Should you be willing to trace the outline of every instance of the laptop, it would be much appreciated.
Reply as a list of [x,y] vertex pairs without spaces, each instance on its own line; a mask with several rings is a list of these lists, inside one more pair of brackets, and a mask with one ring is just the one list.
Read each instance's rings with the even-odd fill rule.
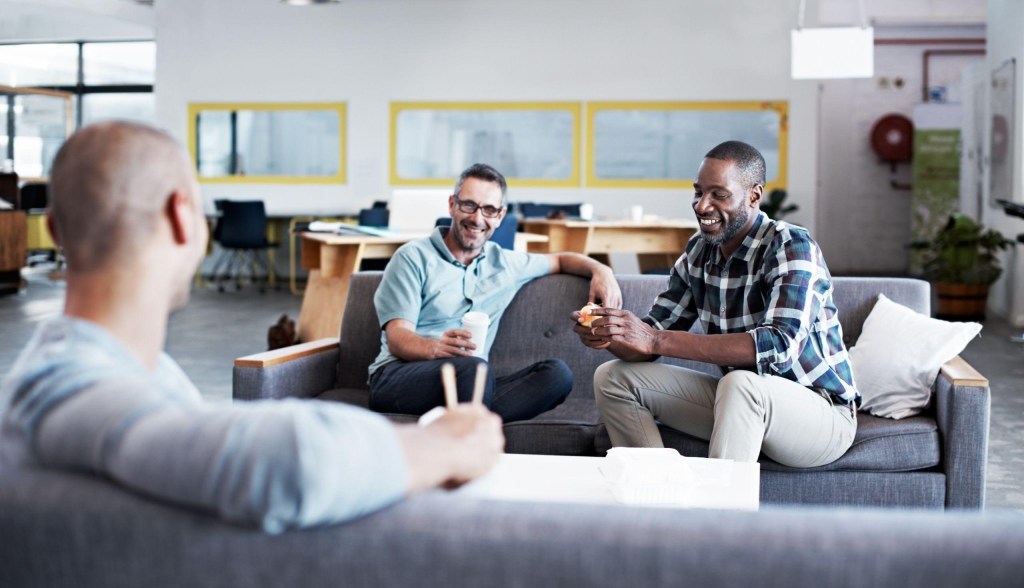
[[431,189],[394,189],[388,204],[389,215],[388,228],[391,232],[400,233],[419,233],[424,234],[432,231],[438,218],[449,216],[448,198],[451,194],[451,188],[433,188]]

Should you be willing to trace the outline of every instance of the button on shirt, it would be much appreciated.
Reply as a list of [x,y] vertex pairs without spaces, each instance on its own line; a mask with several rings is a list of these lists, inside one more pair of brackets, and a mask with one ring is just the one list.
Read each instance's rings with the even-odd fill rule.
[[403,319],[413,324],[418,335],[436,339],[450,329],[461,328],[461,319],[469,311],[485,312],[491,320],[483,355],[488,355],[496,335],[500,318],[520,288],[526,283],[551,272],[551,261],[547,256],[506,250],[490,241],[485,243],[482,253],[466,265],[457,260],[443,241],[449,228],[437,227],[429,237],[409,242],[398,249],[386,267],[383,279],[375,295],[374,301],[382,331],[380,353],[369,369],[370,376],[385,365],[399,359],[388,351],[386,331],[382,329],[390,320]]
[[835,402],[847,405],[860,402],[832,295],[831,277],[819,248],[804,229],[771,219],[761,212],[740,246],[729,259],[723,259],[720,247],[710,245],[698,234],[692,238],[671,272],[668,290],[660,295],[644,321],[658,329],[688,330],[697,319],[708,334],[751,333],[756,347],[756,373],[780,376],[808,387],[826,391]]

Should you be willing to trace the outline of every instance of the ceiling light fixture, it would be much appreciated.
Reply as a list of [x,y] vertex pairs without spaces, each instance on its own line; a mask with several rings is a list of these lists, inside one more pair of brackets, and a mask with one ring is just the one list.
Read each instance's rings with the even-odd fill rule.
[[873,28],[868,26],[863,0],[858,0],[861,19],[861,27],[803,28],[804,15],[806,0],[801,0],[799,7],[798,28],[791,31],[791,75],[793,79],[873,78],[874,41]]
[[343,0],[281,0],[283,3],[296,6],[322,5],[335,4],[340,4]]

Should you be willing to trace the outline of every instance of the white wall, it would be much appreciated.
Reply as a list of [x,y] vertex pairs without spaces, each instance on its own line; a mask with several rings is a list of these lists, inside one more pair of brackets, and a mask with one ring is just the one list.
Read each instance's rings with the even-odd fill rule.
[[[252,196],[267,199],[270,211],[352,211],[388,195],[389,102],[399,100],[782,100],[790,101],[789,199],[801,207],[792,220],[813,227],[815,217],[816,85],[810,82],[793,82],[789,76],[789,30],[795,26],[798,0],[775,1],[768,11],[762,0],[714,2],[695,0],[348,0],[337,6],[294,7],[268,0],[176,0],[157,3],[157,122],[184,139],[187,103],[197,101],[347,101],[349,118],[349,183],[345,186],[210,184],[203,187],[208,198]],[[597,214],[617,215],[630,203],[641,203],[648,212],[680,217],[691,217],[689,190],[551,189],[513,189],[512,199],[543,201],[591,201]]]
[[[1024,160],[1024,110],[1022,104],[1024,93],[1024,34],[1024,3],[1019,0],[988,0],[988,61],[989,71],[998,67],[1008,59],[1015,59],[1016,81],[1014,150],[1015,157],[1012,200],[1024,203],[1024,190],[1021,185]],[[1024,326],[1024,255],[1017,246],[1012,253],[1004,255],[1004,276],[994,285],[990,298],[990,304],[995,311],[1005,315],[1018,326]],[[1006,216],[999,208],[988,207],[985,211],[983,222],[999,230],[1011,239],[1020,233],[1024,233],[1024,219]]]

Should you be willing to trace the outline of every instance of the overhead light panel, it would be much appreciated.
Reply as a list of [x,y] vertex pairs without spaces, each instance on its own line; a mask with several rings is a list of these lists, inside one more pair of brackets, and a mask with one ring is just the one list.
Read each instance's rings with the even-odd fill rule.
[[317,5],[336,4],[340,4],[343,0],[280,0],[286,4],[298,6]]
[[791,75],[793,79],[813,79],[868,78],[873,77],[874,45],[874,35],[873,28],[867,26],[863,0],[859,0],[862,27],[803,28],[803,20],[806,0],[801,0],[797,29],[791,31]]

